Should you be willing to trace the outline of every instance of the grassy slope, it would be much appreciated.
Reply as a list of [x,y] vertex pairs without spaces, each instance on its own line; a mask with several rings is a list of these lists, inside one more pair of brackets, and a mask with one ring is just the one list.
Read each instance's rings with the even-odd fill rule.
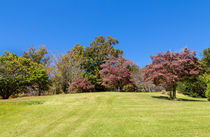
[[182,96],[180,97],[187,100],[181,101],[169,101],[162,95],[158,93],[127,93],[108,92],[104,93],[88,93],[84,94],[62,95],[39,97],[29,97],[10,100],[8,101],[0,100],[0,136],[4,137],[19,136],[36,136],[40,137],[49,136],[55,136],[59,137],[68,136],[89,136],[102,137],[115,136],[113,137],[146,136],[172,137],[179,136],[203,136],[205,137],[210,135],[210,102],[208,102],[204,99],[190,101],[191,98]]

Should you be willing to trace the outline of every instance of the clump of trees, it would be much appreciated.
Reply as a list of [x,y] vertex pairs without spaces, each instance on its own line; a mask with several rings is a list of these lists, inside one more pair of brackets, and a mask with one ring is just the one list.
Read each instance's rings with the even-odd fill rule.
[[201,61],[196,57],[196,53],[186,48],[180,52],[172,52],[168,51],[164,53],[158,53],[157,55],[151,56],[152,63],[143,68],[139,68],[135,63],[123,57],[123,51],[114,47],[120,42],[118,40],[109,36],[106,38],[102,36],[98,36],[92,41],[89,46],[84,46],[77,44],[70,50],[68,50],[65,54],[61,54],[53,56],[50,56],[45,46],[39,46],[38,49],[31,47],[20,56],[6,51],[0,58],[0,96],[5,99],[9,98],[12,95],[22,94],[25,95],[38,95],[68,93],[73,93],[114,90],[121,92],[152,92],[166,90],[170,90],[170,98],[176,99],[176,92],[177,88],[181,92],[188,95],[196,97],[203,97],[205,96],[209,98],[210,68],[210,49],[208,48],[203,50]]

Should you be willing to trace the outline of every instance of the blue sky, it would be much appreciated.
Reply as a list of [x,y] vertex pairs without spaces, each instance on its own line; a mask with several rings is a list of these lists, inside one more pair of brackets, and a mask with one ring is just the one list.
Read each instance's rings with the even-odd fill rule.
[[198,54],[205,48],[210,47],[210,1],[198,0],[56,0],[0,0],[0,53],[6,50],[20,54],[25,50],[32,45],[36,47],[40,45],[45,45],[51,53],[59,52],[63,53],[78,43],[87,47],[95,37],[100,35],[107,36],[111,36],[118,39],[121,42],[115,47],[123,50],[125,57],[135,62],[140,66],[143,66],[151,62],[149,56],[158,52],[168,50],[175,51],[179,51],[186,47],[192,50],[196,50]]

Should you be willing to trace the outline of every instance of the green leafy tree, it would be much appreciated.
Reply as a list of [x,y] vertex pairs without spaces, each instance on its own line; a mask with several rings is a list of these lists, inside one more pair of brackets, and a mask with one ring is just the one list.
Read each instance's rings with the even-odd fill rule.
[[[210,84],[210,48],[205,48],[207,49],[204,49],[201,55],[202,57],[200,61],[200,64],[203,70],[199,77],[199,80],[203,82],[205,84],[202,84],[206,87],[204,88],[207,88],[208,84],[209,82]],[[206,90],[206,92],[208,92],[207,89]]]
[[39,48],[37,49],[33,47],[31,47],[27,50],[29,51],[24,51],[22,55],[23,55],[24,58],[27,58],[32,60],[32,61],[37,63],[40,64],[44,65],[45,67],[48,66],[49,66],[50,61],[50,57],[48,56],[48,52],[45,46],[39,46]]
[[49,82],[48,80],[48,76],[42,65],[40,65],[30,60],[16,55],[17,54],[10,53],[5,51],[5,55],[4,53],[0,58],[0,97],[1,95],[3,99],[8,99],[11,95],[16,94],[22,92],[26,89],[27,86],[38,85],[39,87],[39,94],[41,94],[41,91],[47,89],[48,87]]
[[210,48],[205,48],[207,49],[204,49],[202,54],[201,65],[204,69],[204,70],[206,73],[210,73]]
[[208,83],[207,86],[206,93],[205,94],[209,102],[210,100],[210,83]]
[[124,51],[116,49],[112,46],[118,44],[119,42],[118,40],[108,36],[106,40],[105,37],[101,36],[98,37],[96,37],[94,41],[91,42],[90,46],[85,48],[84,51],[82,64],[82,68],[84,71],[84,77],[87,77],[92,84],[95,85],[96,90],[101,90],[105,87],[102,86],[102,82],[103,82],[99,72],[101,70],[100,66],[111,56],[117,57],[122,56],[123,52]]

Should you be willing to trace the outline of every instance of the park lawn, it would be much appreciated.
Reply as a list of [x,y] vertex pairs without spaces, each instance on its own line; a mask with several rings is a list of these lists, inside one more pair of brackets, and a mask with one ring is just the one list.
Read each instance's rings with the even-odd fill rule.
[[179,101],[169,101],[166,96],[159,93],[130,93],[108,92],[101,92],[99,93],[87,93],[75,94],[59,95],[35,97],[28,97],[6,100],[0,100],[0,137],[14,137],[18,136],[25,137],[63,137],[70,136],[75,137],[79,136],[86,137],[147,137],[181,137],[179,136],[188,137],[201,136],[205,137],[210,136],[210,102],[207,102],[206,99],[195,99],[181,95],[179,95]]

